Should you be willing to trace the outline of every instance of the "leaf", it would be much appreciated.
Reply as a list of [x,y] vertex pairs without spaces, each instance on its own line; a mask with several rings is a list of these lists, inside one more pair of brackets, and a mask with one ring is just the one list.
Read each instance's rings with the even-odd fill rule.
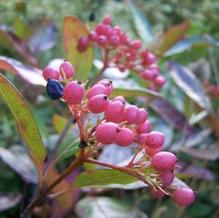
[[192,48],[193,47],[205,47],[214,46],[219,47],[219,40],[216,39],[211,37],[212,36],[203,35],[205,36],[194,36],[183,39],[174,45],[171,49],[166,52],[164,56],[169,56],[181,53],[187,50]]
[[46,82],[42,76],[42,72],[40,69],[31,67],[32,66],[25,65],[18,61],[14,59],[3,56],[0,56],[0,69],[11,72],[11,73],[19,75],[22,78],[26,81],[30,83],[30,84],[42,86],[46,86]]
[[0,148],[0,158],[12,169],[19,175],[23,178],[22,179],[28,183],[38,184],[38,175],[35,167],[32,161],[25,151],[23,147],[19,146],[12,146],[10,149]]
[[162,35],[159,38],[154,40],[149,47],[150,47],[150,50],[154,52],[157,56],[162,57],[165,53],[167,51],[179,41],[183,38],[189,29],[190,27],[190,23],[187,21],[184,22],[179,24],[178,24],[170,28]]
[[74,66],[76,71],[76,78],[82,80],[87,80],[88,76],[89,73],[93,63],[93,49],[94,48],[90,47],[84,52],[79,52],[77,49],[78,42],[80,38],[80,37],[88,35],[88,31],[85,25],[77,18],[72,16],[69,16],[64,18],[63,31],[64,49],[66,54],[66,59],[70,61]]
[[201,107],[210,112],[212,111],[211,107],[211,103],[209,98],[208,97],[205,93],[203,88],[197,77],[188,69],[178,64],[174,63],[169,63],[170,74],[176,83],[185,93],[187,95]]
[[152,31],[152,28],[147,18],[142,11],[138,9],[135,5],[132,0],[129,0],[128,2],[129,8],[133,16],[133,20],[135,24],[135,28],[136,28],[138,34],[144,42],[148,43],[151,42],[154,37],[154,35]]
[[77,215],[81,218],[147,218],[147,215],[146,215],[141,211],[139,209],[132,206],[129,206],[126,202],[120,201],[116,199],[105,197],[87,197],[81,200],[80,200],[76,206],[76,211]]
[[27,24],[24,19],[23,20],[20,16],[16,16],[14,20],[13,26],[14,32],[15,30],[15,35],[25,40],[28,39],[28,38],[31,34],[31,32]]
[[75,180],[73,184],[73,186],[78,188],[87,187],[105,187],[109,184],[128,184],[136,181],[137,179],[123,172],[117,171],[119,170],[107,169],[98,169],[96,170],[90,171],[81,173]]
[[39,53],[40,52],[48,50],[55,46],[56,41],[57,37],[57,29],[54,21],[50,19],[45,19],[38,25],[34,32],[31,36],[28,41],[28,46],[31,52],[35,54]]
[[19,193],[0,193],[0,212],[7,210],[17,205],[21,200],[21,194]]
[[54,114],[52,120],[52,121],[54,128],[57,133],[61,133],[65,127],[65,126],[68,121],[66,118],[61,116],[57,114]]
[[169,123],[175,128],[179,130],[187,132],[190,128],[185,116],[183,116],[185,115],[181,112],[174,106],[169,102],[166,100],[162,98],[157,98],[159,99],[154,99],[150,104],[154,111],[160,115],[163,119]]
[[0,96],[4,101],[7,105],[12,113],[17,123],[18,128],[21,136],[24,141],[28,147],[31,156],[39,171],[42,169],[46,155],[46,151],[44,146],[42,140],[38,127],[30,109],[28,105],[23,97],[20,92],[16,89],[12,83],[7,80],[7,78],[0,74]]

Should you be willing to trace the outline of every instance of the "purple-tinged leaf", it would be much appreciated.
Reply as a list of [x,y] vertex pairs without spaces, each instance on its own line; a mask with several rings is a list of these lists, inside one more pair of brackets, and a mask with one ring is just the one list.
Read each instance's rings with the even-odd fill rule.
[[18,75],[23,79],[29,83],[35,85],[42,86],[46,86],[46,82],[42,76],[42,72],[40,69],[31,67],[31,66],[26,65],[14,59],[8,57],[2,56],[0,56],[0,70],[4,70]]
[[0,212],[7,210],[14,207],[15,206],[20,202],[21,198],[22,197],[20,193],[0,193]]
[[169,63],[170,74],[176,83],[185,93],[189,97],[201,107],[210,112],[212,111],[211,107],[211,103],[202,86],[200,82],[196,76],[188,69],[187,68],[175,63]]
[[9,149],[1,148],[0,149],[0,158],[13,170],[20,176],[22,177],[22,179],[28,183],[38,184],[38,176],[37,171],[32,161],[22,146],[14,146]]

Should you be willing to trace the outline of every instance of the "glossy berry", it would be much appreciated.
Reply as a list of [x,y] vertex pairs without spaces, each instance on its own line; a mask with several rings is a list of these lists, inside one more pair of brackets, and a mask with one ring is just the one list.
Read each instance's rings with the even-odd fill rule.
[[72,81],[68,83],[65,87],[63,93],[63,97],[68,104],[79,104],[82,100],[84,96],[85,90],[84,85],[80,83],[82,82],[76,81]]
[[154,79],[154,83],[155,85],[160,87],[164,85],[166,81],[164,77],[162,76],[158,76]]
[[161,146],[163,145],[165,140],[165,135],[164,137],[163,133],[156,131],[152,131],[148,133],[146,138],[145,141],[146,145],[149,147],[154,149],[155,148],[163,147]]
[[172,197],[175,202],[179,205],[184,207],[189,205],[192,204],[195,200],[195,194],[194,192],[191,188],[187,187],[181,187],[179,188],[175,191],[173,192]]
[[139,108],[141,109],[138,109],[138,114],[135,121],[135,124],[139,125],[145,122],[148,116],[148,115],[147,111],[143,108]]
[[173,183],[174,177],[174,173],[171,171],[165,171],[161,172],[160,176],[159,176],[162,182],[163,187],[167,187],[167,186],[171,185],[172,181]]
[[63,79],[69,79],[73,77],[75,73],[75,70],[71,63],[67,61],[63,62],[60,66],[60,74],[62,75]]
[[124,117],[124,105],[121,101],[117,100],[115,101],[111,101],[107,107],[105,111],[105,119],[106,117],[107,121],[109,121],[113,122],[118,123],[122,121],[123,121]]
[[43,71],[43,76],[46,81],[48,81],[48,79],[57,80],[59,80],[60,75],[59,72],[51,67],[47,66],[49,67],[46,67]]
[[151,162],[152,168],[153,166],[156,170],[165,171],[169,171],[173,170],[176,164],[176,157],[173,153],[164,151],[163,151],[156,153],[152,158]]
[[98,94],[103,94],[107,95],[107,89],[104,85],[100,84],[96,84],[93,86],[88,90],[87,97],[90,98]]
[[103,144],[110,144],[114,143],[117,137],[119,126],[116,124],[111,122],[107,122],[103,124],[100,124],[96,129],[95,134],[97,141],[98,141]]
[[79,41],[77,47],[78,51],[82,52],[86,51],[89,45],[89,38],[86,36],[82,37],[79,39]]
[[134,132],[128,128],[124,127],[123,127],[119,129],[115,143],[118,145],[123,146],[127,146],[131,144],[134,140]]
[[89,108],[90,112],[95,113],[100,113],[104,112],[106,108],[108,105],[108,99],[106,95],[102,94],[97,94],[99,95],[96,95],[92,97],[88,100],[88,110]]
[[60,99],[63,95],[63,89],[64,89],[61,83],[62,82],[56,81],[58,80],[49,79],[46,86],[47,92],[50,98],[54,100]]
[[146,120],[145,122],[139,125],[138,125],[136,129],[138,133],[149,133],[150,132],[152,127],[151,128],[151,124],[149,120]]
[[133,124],[135,121],[138,114],[138,107],[134,105],[128,105],[127,107],[126,105],[125,112],[125,119],[129,124]]

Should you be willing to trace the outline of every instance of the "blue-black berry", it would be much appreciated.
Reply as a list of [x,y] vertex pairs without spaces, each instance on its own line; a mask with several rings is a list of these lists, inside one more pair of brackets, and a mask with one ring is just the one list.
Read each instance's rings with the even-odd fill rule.
[[47,92],[50,98],[54,100],[60,99],[63,95],[63,92],[64,88],[62,84],[60,84],[62,83],[56,80],[50,79],[49,79],[46,86]]

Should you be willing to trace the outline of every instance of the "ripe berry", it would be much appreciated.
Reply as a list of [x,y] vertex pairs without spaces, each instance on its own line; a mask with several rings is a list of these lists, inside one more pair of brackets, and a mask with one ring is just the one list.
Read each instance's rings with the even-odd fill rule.
[[141,75],[143,79],[148,80],[152,80],[157,76],[158,72],[152,69],[145,69],[142,73],[141,71]]
[[110,102],[105,111],[105,118],[109,121],[113,122],[118,123],[122,121],[123,121],[124,117],[124,105],[121,101],[118,100]]
[[95,134],[96,138],[100,143],[105,144],[111,144],[115,142],[117,135],[119,126],[117,124],[110,122],[105,122],[107,123],[101,124],[96,128]]
[[130,45],[131,49],[137,50],[141,48],[142,44],[140,40],[135,40],[131,42]]
[[151,166],[158,170],[163,171],[170,171],[174,169],[176,162],[176,157],[173,153],[164,151],[162,151],[157,153],[152,157],[151,164],[153,165]]
[[166,81],[164,77],[160,75],[158,76],[154,79],[154,83],[155,85],[160,87],[164,85]]
[[106,95],[102,94],[97,94],[99,95],[96,95],[92,97],[88,100],[88,106],[89,110],[93,113],[100,113],[104,112],[106,108],[108,105],[108,99]]
[[64,89],[62,85],[59,81],[51,79],[49,79],[46,86],[47,92],[50,98],[54,100],[60,99],[63,95],[63,89]]
[[160,176],[159,176],[162,182],[163,187],[167,187],[168,186],[173,182],[174,178],[174,173],[171,171],[163,171],[165,172],[161,172]]
[[110,25],[112,22],[112,18],[109,16],[105,16],[103,19],[102,23],[108,25]]
[[105,94],[106,96],[107,92],[107,89],[104,85],[100,84],[96,84],[93,86],[88,90],[87,97],[90,98],[98,94]]
[[163,145],[165,140],[165,136],[160,132],[156,131],[152,131],[148,133],[146,138],[145,141],[146,145],[149,147],[154,149],[155,148],[163,147],[161,146]]
[[89,40],[94,41],[92,42],[96,41],[97,37],[97,35],[95,31],[91,31],[88,36]]
[[131,144],[134,140],[134,135],[133,131],[128,128],[124,127],[123,127],[119,129],[115,143],[118,145],[123,146],[127,146]]
[[186,187],[181,187],[179,188],[175,191],[173,192],[172,197],[175,202],[179,205],[184,207],[189,205],[193,203],[195,199],[195,195],[194,191],[190,188]]
[[139,108],[141,109],[138,109],[138,114],[135,121],[135,124],[139,125],[145,122],[148,116],[148,115],[147,111],[143,108]]
[[46,81],[48,81],[48,79],[57,80],[59,80],[60,74],[59,76],[59,72],[51,67],[46,67],[43,71],[43,76]]
[[67,61],[63,62],[60,66],[60,72],[63,78],[65,79],[69,79],[73,77],[75,73],[75,70],[71,63]]
[[98,39],[96,40],[98,45],[100,46],[104,46],[103,47],[107,44],[107,39],[104,35],[100,35],[96,38]]
[[101,80],[96,84],[101,84],[105,86],[106,90],[106,95],[109,96],[111,95],[113,89],[112,82],[112,81],[105,79]]
[[112,35],[109,39],[109,44],[114,47],[116,47],[120,45],[120,40],[119,36],[116,35]]
[[135,121],[138,114],[138,110],[137,106],[133,105],[128,105],[127,107],[126,105],[125,112],[125,119],[129,124],[133,124]]
[[124,97],[122,96],[117,96],[111,101],[119,101],[124,104],[125,104],[126,101]]
[[149,120],[146,120],[145,122],[139,125],[138,125],[136,129],[138,133],[147,133],[151,131],[151,124]]
[[95,29],[96,33],[99,35],[104,35],[105,34],[107,29],[108,29],[107,26],[108,25],[102,24],[98,24]]
[[82,86],[84,85],[80,83],[82,82],[76,81],[72,81],[70,82],[65,86],[63,94],[63,98],[65,99],[68,104],[79,104],[82,100],[84,96],[85,90],[84,86]]
[[84,37],[80,37],[77,47],[78,51],[82,52],[86,51],[87,47],[88,49],[89,43],[89,38],[86,36],[82,36]]

